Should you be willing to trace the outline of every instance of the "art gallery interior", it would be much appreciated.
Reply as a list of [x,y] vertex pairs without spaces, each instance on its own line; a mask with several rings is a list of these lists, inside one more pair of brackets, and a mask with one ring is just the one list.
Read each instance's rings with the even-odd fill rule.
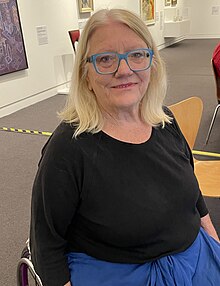
[[[1,77],[0,80],[1,87],[0,102],[0,117],[4,116],[22,108],[30,105],[39,101],[55,95],[70,80],[72,63],[74,59],[72,48],[68,33],[69,30],[81,29],[90,15],[90,13],[79,13],[78,4],[78,0],[56,1],[28,1],[19,0],[18,4],[25,46],[29,68],[23,71]],[[218,12],[219,1],[206,1],[201,6],[201,1],[197,0],[179,0],[175,7],[165,7],[164,0],[155,0],[155,24],[148,26],[154,38],[159,49],[161,49],[185,38],[193,39],[214,38],[219,38],[219,13],[213,15],[216,7]],[[140,15],[140,1],[122,0],[119,5],[115,0],[94,0],[94,10],[106,7],[117,7],[129,9],[134,12]],[[166,22],[171,21],[176,14],[184,20],[189,19],[189,29],[185,31],[177,37],[165,37],[164,33],[168,33],[169,29]],[[39,43],[39,36],[38,32],[40,27],[45,28],[47,40],[44,44]],[[174,23],[175,26],[183,23]]]
[[[2,206],[0,210],[0,224],[2,231],[0,237],[1,260],[0,271],[0,285],[16,285],[16,279],[17,264],[29,233],[31,191],[42,148],[50,135],[59,123],[57,113],[64,106],[69,91],[75,55],[69,34],[70,30],[79,30],[81,34],[86,21],[94,12],[102,8],[122,8],[130,10],[143,18],[147,17],[142,10],[143,0],[94,0],[89,2],[92,7],[86,10],[79,6],[80,0],[45,0],[16,0],[19,13],[28,68],[14,72],[0,75],[0,199]],[[204,144],[216,104],[216,88],[213,73],[210,62],[214,48],[220,41],[220,0],[203,1],[199,0],[180,0],[174,1],[154,0],[154,18],[145,22],[153,37],[161,55],[167,66],[168,80],[168,91],[165,104],[169,105],[192,96],[199,96],[203,102],[203,115],[194,150],[217,154],[217,157],[196,156],[202,160],[220,160],[220,135],[219,130],[220,114],[217,115],[215,124],[208,144]],[[219,198],[214,197],[206,199],[215,226],[220,236],[220,202]],[[23,134],[36,129],[35,135]],[[9,0],[0,0],[0,5],[11,1]],[[0,18],[0,46],[1,44],[1,16]],[[18,128],[20,132],[15,132],[9,128]]]

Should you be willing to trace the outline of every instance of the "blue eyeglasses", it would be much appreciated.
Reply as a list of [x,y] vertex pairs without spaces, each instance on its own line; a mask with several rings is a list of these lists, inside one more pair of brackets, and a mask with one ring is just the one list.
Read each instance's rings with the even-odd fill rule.
[[107,74],[111,74],[115,73],[118,69],[119,66],[122,59],[124,59],[129,67],[132,71],[137,72],[142,71],[147,69],[151,66],[152,62],[153,54],[153,50],[146,48],[142,48],[144,49],[139,49],[133,50],[123,54],[121,54],[114,52],[107,52],[96,54],[93,55],[88,58],[87,57],[87,62],[92,63],[97,73],[105,75]]

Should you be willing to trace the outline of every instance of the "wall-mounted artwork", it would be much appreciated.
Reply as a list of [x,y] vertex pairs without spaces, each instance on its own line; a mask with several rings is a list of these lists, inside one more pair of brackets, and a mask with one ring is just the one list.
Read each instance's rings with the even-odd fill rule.
[[26,56],[24,43],[19,15],[18,8],[16,0],[0,0],[0,75],[2,75],[22,70],[28,68],[27,60]]
[[154,24],[155,22],[155,0],[140,0],[140,8],[141,18],[145,21],[147,25]]
[[177,4],[177,0],[171,0],[171,4],[172,6],[176,6]]
[[165,0],[165,6],[170,6],[171,4],[171,0]]
[[85,13],[92,12],[94,8],[93,7],[93,0],[78,0],[79,12],[81,13]]

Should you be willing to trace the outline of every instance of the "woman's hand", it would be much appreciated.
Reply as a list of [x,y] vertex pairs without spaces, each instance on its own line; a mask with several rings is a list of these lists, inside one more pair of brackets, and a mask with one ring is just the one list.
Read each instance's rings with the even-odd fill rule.
[[207,215],[201,218],[201,225],[207,233],[211,236],[216,240],[219,242],[220,242],[219,238],[215,229],[212,222],[210,217],[208,213]]

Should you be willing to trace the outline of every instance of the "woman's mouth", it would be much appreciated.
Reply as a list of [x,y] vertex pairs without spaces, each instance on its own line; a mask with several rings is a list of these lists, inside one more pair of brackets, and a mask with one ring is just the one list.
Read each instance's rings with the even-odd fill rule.
[[128,88],[133,86],[137,84],[135,83],[124,83],[126,84],[122,84],[114,86],[113,87],[113,88],[118,89]]

